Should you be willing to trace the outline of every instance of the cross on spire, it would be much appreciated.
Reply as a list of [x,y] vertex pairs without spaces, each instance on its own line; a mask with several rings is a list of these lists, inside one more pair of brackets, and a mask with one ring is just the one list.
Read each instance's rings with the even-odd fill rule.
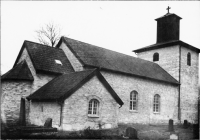
[[170,9],[172,8],[168,6],[167,8],[168,12],[167,14],[169,14],[169,9]]

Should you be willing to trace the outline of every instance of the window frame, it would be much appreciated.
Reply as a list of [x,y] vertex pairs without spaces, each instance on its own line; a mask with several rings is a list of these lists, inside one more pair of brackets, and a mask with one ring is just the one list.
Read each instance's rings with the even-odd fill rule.
[[[89,117],[99,117],[100,111],[99,113],[100,109],[100,101],[98,99],[94,98],[93,98],[89,100],[88,105],[88,109],[87,113]],[[91,112],[91,113],[88,112],[92,111]],[[96,114],[93,113],[96,112]],[[96,107],[95,105],[96,102]]]
[[[160,107],[161,107],[161,98],[159,94],[155,94],[153,98],[153,111],[154,113],[160,113],[160,110],[161,110]],[[155,101],[155,99],[157,100]],[[156,101],[158,101],[156,102]],[[157,108],[156,107],[157,107]]]
[[157,52],[153,54],[153,62],[159,61],[159,53]]
[[[130,93],[130,96],[129,101],[130,99],[129,106],[129,110],[132,111],[138,111],[138,92],[134,90]],[[135,106],[134,107],[134,105],[135,105]]]

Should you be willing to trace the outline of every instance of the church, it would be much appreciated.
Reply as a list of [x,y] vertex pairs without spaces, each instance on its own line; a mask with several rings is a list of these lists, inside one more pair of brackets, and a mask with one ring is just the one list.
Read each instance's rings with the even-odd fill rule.
[[196,123],[198,110],[197,106],[198,102],[198,93],[199,49],[184,42],[179,39],[180,20],[183,19],[175,14],[169,12],[163,16],[156,19],[157,25],[157,39],[156,43],[133,51],[137,54],[137,57],[130,56],[63,36],[55,48],[25,40],[18,55],[14,64],[13,68],[1,76],[1,85],[2,89],[1,100],[1,121],[9,125],[17,125],[15,124],[27,125],[31,124],[38,125],[44,125],[47,118],[51,118],[53,127],[63,130],[81,130],[88,127],[97,129],[101,126],[103,128],[115,128],[120,123],[162,124],[167,124],[169,119],[173,119],[175,123],[182,123],[185,119],[192,123]]

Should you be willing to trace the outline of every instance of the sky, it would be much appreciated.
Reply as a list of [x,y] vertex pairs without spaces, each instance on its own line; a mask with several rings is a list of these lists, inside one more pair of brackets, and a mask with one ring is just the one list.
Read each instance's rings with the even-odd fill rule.
[[61,35],[77,40],[126,54],[135,56],[132,50],[151,45],[156,43],[156,30],[157,24],[155,19],[164,15],[167,13],[166,7],[171,6],[170,13],[174,13],[183,18],[180,22],[180,40],[181,40],[195,47],[200,48],[200,1],[124,1],[59,1],[1,1],[1,74],[3,74],[12,68],[15,61],[25,39],[26,40],[38,42],[35,31],[39,29],[46,24],[53,23],[61,29]]

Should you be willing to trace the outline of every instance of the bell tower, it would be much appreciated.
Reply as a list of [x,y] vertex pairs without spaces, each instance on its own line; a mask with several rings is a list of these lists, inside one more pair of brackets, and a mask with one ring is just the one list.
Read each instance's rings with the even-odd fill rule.
[[137,56],[142,59],[148,60],[158,64],[165,70],[181,84],[177,88],[177,106],[174,108],[177,108],[177,120],[182,121],[187,120],[192,123],[194,123],[197,121],[198,101],[198,88],[199,74],[198,76],[199,70],[199,55],[200,49],[188,44],[184,42],[179,39],[180,33],[179,35],[180,29],[180,21],[181,17],[180,17],[175,14],[169,12],[170,7],[167,8],[168,12],[165,15],[156,19],[157,23],[157,40],[155,44],[138,49],[133,51],[133,52],[137,53]]
[[154,20],[158,21],[157,22],[157,43],[161,43],[166,42],[173,40],[179,40],[179,35],[180,23],[180,19],[183,19],[175,14],[173,14],[169,13],[169,11],[170,7],[168,5],[167,11],[168,9],[168,13],[163,16]]

